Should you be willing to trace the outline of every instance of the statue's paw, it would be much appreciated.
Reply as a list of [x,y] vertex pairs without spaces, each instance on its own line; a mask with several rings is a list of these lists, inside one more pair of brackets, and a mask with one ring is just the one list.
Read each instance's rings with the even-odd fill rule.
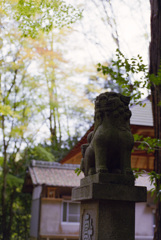
[[98,171],[98,173],[108,173],[108,169],[106,168],[100,168]]
[[121,174],[121,170],[119,169],[114,169],[113,168],[112,173]]
[[90,168],[88,172],[88,175],[92,175],[96,173],[95,168]]

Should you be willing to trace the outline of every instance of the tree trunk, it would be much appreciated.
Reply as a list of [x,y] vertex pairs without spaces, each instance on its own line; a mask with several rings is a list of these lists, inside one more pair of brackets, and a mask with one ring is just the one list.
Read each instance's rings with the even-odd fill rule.
[[2,116],[2,123],[3,139],[3,158],[4,156],[3,163],[3,167],[2,174],[3,178],[2,183],[2,200],[1,198],[2,204],[2,239],[8,239],[6,238],[7,234],[7,220],[6,222],[7,216],[7,211],[6,200],[7,180],[7,147],[5,139],[4,126],[4,116]]
[[[161,58],[161,0],[152,0],[150,1],[151,5],[151,33],[150,54],[150,68],[149,70],[150,74],[154,74],[157,75],[160,66]],[[161,100],[161,86],[157,84],[157,86],[152,83],[151,89],[152,99],[153,116],[154,122],[155,137],[159,139],[161,139],[161,108],[158,104]],[[158,198],[158,201],[156,207],[156,225],[154,237],[154,240],[160,240],[161,238],[161,203]],[[155,152],[155,156],[154,169],[157,173],[161,174],[161,150],[159,150]],[[160,182],[158,181],[157,183],[159,187]]]

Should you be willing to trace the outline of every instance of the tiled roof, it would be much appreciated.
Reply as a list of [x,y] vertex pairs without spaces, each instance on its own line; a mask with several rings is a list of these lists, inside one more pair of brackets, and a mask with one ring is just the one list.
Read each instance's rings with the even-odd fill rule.
[[75,187],[80,185],[80,180],[83,176],[82,172],[78,177],[74,170],[78,167],[79,167],[79,165],[69,164],[62,164],[54,162],[50,162],[38,161],[33,160],[30,167],[29,166],[29,171],[32,181],[33,185],[41,185],[43,184],[51,186],[56,186],[71,187]]
[[[33,185],[40,185],[44,184],[50,186],[72,187],[75,187],[80,186],[80,179],[84,177],[84,175],[82,172],[78,177],[74,171],[79,165],[73,164],[62,164],[53,162],[37,161],[33,160],[31,164],[31,167],[29,167],[29,171],[32,181]],[[154,187],[150,182],[149,177],[146,173],[138,177],[135,181],[135,185],[138,186],[146,186],[148,191]]]
[[[143,106],[137,105],[131,107],[130,109],[132,112],[132,116],[130,120],[130,124],[133,125],[149,126],[153,126],[153,122],[152,107],[151,100],[150,102],[149,98],[146,98],[146,99],[142,101]],[[144,105],[145,103],[145,107]]]

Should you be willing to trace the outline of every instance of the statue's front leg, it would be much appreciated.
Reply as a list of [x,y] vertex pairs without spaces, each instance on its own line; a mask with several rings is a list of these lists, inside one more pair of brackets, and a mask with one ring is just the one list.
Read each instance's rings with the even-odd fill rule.
[[121,162],[120,166],[121,164],[120,168],[121,166],[121,172],[122,174],[133,175],[133,173],[131,167],[131,151],[130,151],[127,149],[122,147],[120,154],[120,164]]
[[92,175],[96,173],[95,166],[95,156],[93,148],[90,146],[89,146],[86,151],[84,160],[84,164],[85,172],[84,170],[85,176]]
[[97,174],[98,172],[102,173],[106,173],[108,172],[107,163],[108,158],[107,155],[107,151],[104,149],[96,147],[95,152],[95,158],[96,170]]

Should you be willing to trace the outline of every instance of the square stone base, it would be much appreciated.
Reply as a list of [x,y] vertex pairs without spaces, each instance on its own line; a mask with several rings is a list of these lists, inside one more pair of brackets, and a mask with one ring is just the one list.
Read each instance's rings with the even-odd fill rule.
[[94,174],[96,175],[89,176],[81,180],[81,184],[80,187],[74,188],[72,190],[72,200],[81,202],[81,217],[80,240],[134,240],[135,230],[135,202],[145,202],[147,197],[147,192],[146,187],[138,187],[134,186],[134,180],[133,176],[129,176],[108,174]]
[[133,202],[106,200],[89,200],[81,202],[81,221],[80,236],[80,240],[134,240],[135,212],[135,203]]

